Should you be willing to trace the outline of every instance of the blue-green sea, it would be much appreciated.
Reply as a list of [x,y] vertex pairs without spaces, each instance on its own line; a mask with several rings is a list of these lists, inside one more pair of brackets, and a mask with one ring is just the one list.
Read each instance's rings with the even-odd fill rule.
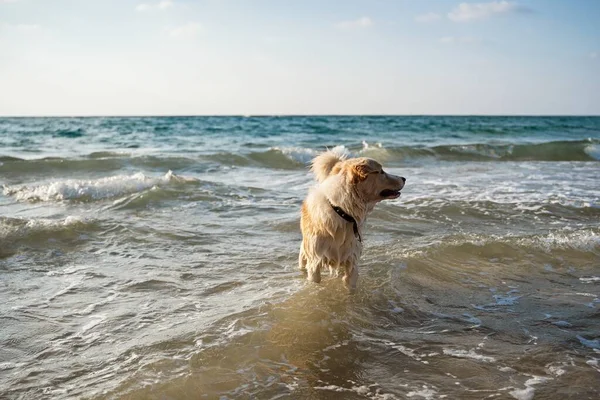
[[[0,399],[294,399],[599,399],[600,391],[600,117],[337,116],[233,117],[154,117],[0,118]],[[307,165],[314,156],[326,149],[378,159],[389,172],[408,178],[400,199],[381,202],[367,220],[357,293],[349,294],[339,279],[325,277],[320,284],[306,282],[296,263],[300,243],[299,208],[314,180]]]

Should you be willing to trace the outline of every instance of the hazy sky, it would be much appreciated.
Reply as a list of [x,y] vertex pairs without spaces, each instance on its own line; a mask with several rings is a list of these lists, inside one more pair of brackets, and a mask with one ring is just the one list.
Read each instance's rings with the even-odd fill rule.
[[600,0],[563,0],[468,2],[437,0],[297,0],[0,0],[0,115],[94,115],[311,114],[600,114]]

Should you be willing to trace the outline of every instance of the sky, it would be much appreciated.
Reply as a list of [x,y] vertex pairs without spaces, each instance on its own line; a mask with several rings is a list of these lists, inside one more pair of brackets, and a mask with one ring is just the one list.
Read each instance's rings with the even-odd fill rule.
[[507,115],[600,115],[600,0],[481,1],[469,2],[442,0],[121,0],[0,0],[0,116],[152,115],[288,115],[292,114]]

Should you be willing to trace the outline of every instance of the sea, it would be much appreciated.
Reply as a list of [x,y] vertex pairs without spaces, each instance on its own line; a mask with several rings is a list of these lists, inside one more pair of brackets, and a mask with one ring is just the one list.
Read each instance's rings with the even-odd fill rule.
[[[0,399],[371,399],[578,399],[600,399],[600,117],[368,116],[235,116],[227,117],[140,117],[0,118]],[[400,198],[377,204],[362,233],[364,246],[357,292],[349,293],[340,279],[326,276],[320,284],[307,282],[296,264],[300,244],[299,211],[304,198],[315,181],[308,167],[312,158],[327,149],[380,161],[389,172],[408,178]]]

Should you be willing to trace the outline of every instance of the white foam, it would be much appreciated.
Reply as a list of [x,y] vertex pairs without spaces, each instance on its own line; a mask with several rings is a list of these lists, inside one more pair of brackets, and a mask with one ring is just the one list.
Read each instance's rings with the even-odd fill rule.
[[566,370],[562,367],[564,367],[564,365],[552,365],[550,364],[546,366],[546,371],[552,375],[559,376],[566,374]]
[[273,147],[271,150],[279,151],[286,156],[292,160],[301,163],[307,164],[319,153],[313,149],[298,147],[286,147],[282,148],[278,147]]
[[508,393],[511,395],[511,396],[519,400],[532,400],[534,397],[535,389],[533,386],[553,379],[551,378],[535,376],[531,379],[528,379],[525,383],[525,389],[516,389]]
[[3,371],[11,369],[19,368],[23,366],[24,364],[25,363],[6,362],[1,362],[0,365],[0,371]]
[[555,249],[574,249],[588,251],[596,250],[600,245],[600,235],[593,231],[589,230],[580,230],[578,231],[563,233],[550,233],[544,236],[531,239],[522,239],[523,244],[533,244],[549,252]]
[[78,278],[76,279],[71,281],[67,286],[55,293],[47,299],[49,300],[47,301],[53,301],[53,300],[70,292],[74,289],[78,287],[82,282],[82,278]]
[[[444,166],[444,168],[411,168],[405,165],[400,172],[409,176],[409,182],[419,181],[419,185],[411,185],[403,197],[403,206],[421,209],[440,208],[459,202],[466,202],[470,208],[483,212],[497,213],[489,208],[489,204],[525,211],[529,215],[552,215],[548,207],[553,208],[557,205],[578,208],[596,208],[600,206],[598,202],[597,167],[590,163],[562,165],[532,164],[514,163],[506,163],[499,169],[496,163],[474,165],[470,163]],[[522,172],[525,167],[528,173]]]
[[469,351],[457,349],[445,349],[444,347],[443,352],[444,354],[459,358],[465,358],[472,359],[484,362],[491,363],[495,362],[496,360],[494,357],[481,355],[476,353],[472,348]]
[[591,144],[589,145],[588,145],[584,148],[584,152],[587,154],[591,157],[597,160],[600,160],[600,146],[596,144]]
[[415,350],[407,347],[400,344],[396,344],[392,342],[384,341],[384,343],[393,348],[397,350],[403,354],[415,360],[423,362],[422,360],[422,356],[418,354]]
[[600,282],[600,277],[593,276],[591,277],[585,277],[579,278],[579,280],[585,283]]
[[407,393],[407,397],[411,398],[414,397],[418,397],[423,398],[428,400],[432,400],[434,399],[437,392],[433,389],[427,386],[428,385],[423,385],[421,389],[411,391]]
[[380,162],[384,162],[388,160],[390,154],[383,146],[381,143],[376,143],[371,145],[365,141],[362,142],[363,148],[356,154],[359,156],[370,157],[375,159]]
[[[381,390],[378,388],[373,391],[372,388],[365,385],[353,386],[349,388],[342,387],[337,385],[325,385],[321,386],[316,386],[312,389],[320,390],[338,392],[338,393],[345,392],[352,392],[357,394],[363,397],[374,400],[397,400],[398,398],[392,394],[386,393],[381,393]],[[375,385],[370,386],[377,386],[377,384],[373,384]]]
[[77,180],[71,179],[55,181],[45,184],[30,186],[25,185],[21,186],[5,186],[3,191],[5,195],[14,196],[17,200],[46,201],[67,200],[89,198],[96,200],[116,197],[121,195],[140,192],[154,187],[158,187],[173,182],[183,182],[196,181],[191,178],[182,177],[175,175],[172,171],[168,171],[164,176],[156,177],[150,177],[141,173],[137,173],[132,175],[119,175],[92,180]]
[[87,324],[86,324],[82,327],[78,333],[81,335],[82,334],[83,334],[94,327],[104,322],[108,318],[103,314],[99,314],[101,315],[92,316]]
[[87,305],[85,308],[81,309],[73,310],[72,314],[77,315],[88,315],[95,311],[98,306],[106,305],[107,304],[111,302],[118,296],[116,292],[111,292],[109,296],[103,300],[102,300],[98,302]]
[[[490,243],[498,242],[511,244],[515,244],[525,247],[534,247],[549,253],[557,249],[571,249],[583,251],[597,251],[600,247],[600,234],[590,229],[582,229],[584,230],[554,232],[544,235],[538,235],[526,237],[520,237],[510,234],[505,236],[493,235],[482,236],[476,234],[461,236],[461,237],[450,241],[446,240],[445,244],[453,244],[457,245],[466,244],[471,244],[477,246],[484,246]],[[600,280],[599,277],[583,278],[583,279]],[[546,269],[548,272],[552,269]]]
[[85,270],[89,268],[89,266],[85,265],[75,265],[56,271],[48,271],[46,275],[50,276],[65,275],[69,275]]
[[89,219],[72,216],[69,216],[64,219],[57,220],[44,218],[25,219],[23,218],[0,218],[0,238],[7,238],[11,236],[23,236],[33,231],[49,231],[91,222]]
[[327,347],[322,350],[324,352],[332,350],[340,347],[345,346],[349,344],[349,342],[350,341],[346,340],[339,343],[334,344]]
[[595,370],[600,373],[599,363],[599,359],[594,358],[587,360],[585,363]]

